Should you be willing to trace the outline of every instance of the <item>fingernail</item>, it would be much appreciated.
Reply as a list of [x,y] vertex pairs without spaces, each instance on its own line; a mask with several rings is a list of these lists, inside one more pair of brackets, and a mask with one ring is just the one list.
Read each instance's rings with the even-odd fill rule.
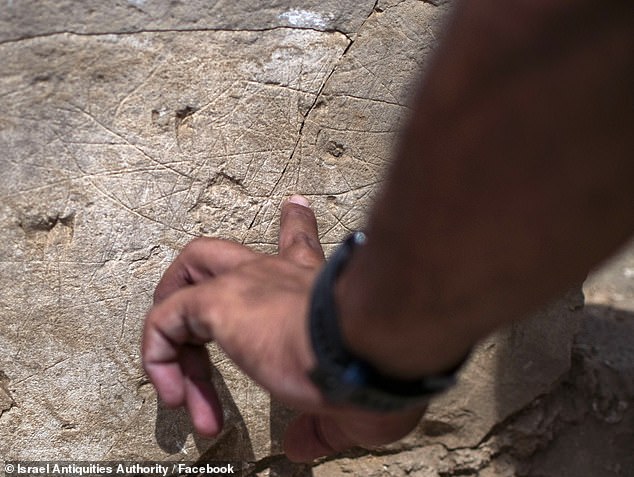
[[301,195],[295,194],[290,197],[288,201],[292,203],[300,205],[305,207],[309,207],[310,206],[310,202],[305,197]]

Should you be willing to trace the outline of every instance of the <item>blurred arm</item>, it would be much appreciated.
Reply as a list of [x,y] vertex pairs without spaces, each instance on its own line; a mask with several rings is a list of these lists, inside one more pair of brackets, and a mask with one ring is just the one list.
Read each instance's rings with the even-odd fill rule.
[[414,112],[383,191],[374,206],[368,228],[369,244],[357,252],[336,285],[344,333],[353,349],[388,374],[410,378],[453,365],[473,344],[498,326],[524,316],[579,281],[629,236],[634,226],[634,7],[626,1],[463,2],[459,5],[415,101]]

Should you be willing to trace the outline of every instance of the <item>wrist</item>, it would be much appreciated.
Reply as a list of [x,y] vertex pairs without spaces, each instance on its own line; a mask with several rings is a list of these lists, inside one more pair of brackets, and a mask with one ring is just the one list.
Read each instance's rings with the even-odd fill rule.
[[[377,261],[372,258],[374,251],[369,245],[356,250],[334,284],[334,295],[339,317],[339,323],[343,340],[351,352],[370,363],[383,374],[402,379],[411,379],[426,375],[432,375],[452,369],[463,360],[475,343],[482,335],[471,331],[457,320],[442,319],[420,310],[415,293],[417,287],[402,283],[407,275],[404,270],[399,276],[390,276],[389,271],[376,266]],[[402,294],[393,290],[403,290]],[[392,291],[385,293],[386,288]]]
[[387,374],[372,363],[355,353],[349,346],[341,331],[341,324],[335,298],[335,282],[349,262],[353,252],[364,245],[366,238],[364,233],[356,232],[348,237],[335,252],[325,265],[315,282],[310,304],[309,323],[311,341],[318,363],[309,374],[312,380],[319,388],[327,399],[333,403],[353,405],[374,411],[385,412],[397,411],[426,405],[431,397],[445,390],[455,383],[457,369],[463,364],[464,357],[452,366],[437,372],[409,377],[403,377],[392,374]]

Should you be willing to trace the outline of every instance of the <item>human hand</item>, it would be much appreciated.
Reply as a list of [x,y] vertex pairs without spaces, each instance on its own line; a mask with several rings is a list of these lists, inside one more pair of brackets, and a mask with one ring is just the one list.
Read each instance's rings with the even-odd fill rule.
[[305,198],[294,195],[282,208],[279,240],[279,255],[260,254],[234,242],[205,238],[193,240],[165,272],[155,291],[154,305],[146,317],[142,348],[143,364],[161,399],[170,407],[186,406],[197,431],[203,435],[216,436],[222,428],[222,409],[211,381],[210,363],[205,344],[214,340],[244,372],[283,403],[304,413],[290,424],[285,436],[284,449],[289,458],[298,461],[309,461],[321,456],[333,454],[353,446],[378,446],[401,438],[415,426],[424,410],[419,409],[383,414],[329,404],[307,375],[316,362],[310,343],[307,320],[311,289],[325,258],[318,237],[316,219]]

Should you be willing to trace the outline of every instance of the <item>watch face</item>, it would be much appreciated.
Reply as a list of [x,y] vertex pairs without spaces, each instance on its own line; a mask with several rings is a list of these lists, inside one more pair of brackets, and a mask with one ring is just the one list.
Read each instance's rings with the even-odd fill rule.
[[359,387],[366,387],[370,384],[368,380],[369,372],[368,367],[364,365],[364,363],[360,361],[350,361],[341,374],[341,379],[342,383],[348,386],[356,388]]

